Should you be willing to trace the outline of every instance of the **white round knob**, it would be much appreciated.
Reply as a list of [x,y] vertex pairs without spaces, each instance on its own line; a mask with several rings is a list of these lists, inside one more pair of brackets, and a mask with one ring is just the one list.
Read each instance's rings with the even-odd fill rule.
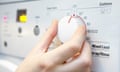
[[67,16],[63,17],[59,22],[58,27],[58,36],[61,42],[63,42],[63,43],[69,40],[78,27],[79,26],[82,24],[84,24],[84,22],[81,17],[77,16]]

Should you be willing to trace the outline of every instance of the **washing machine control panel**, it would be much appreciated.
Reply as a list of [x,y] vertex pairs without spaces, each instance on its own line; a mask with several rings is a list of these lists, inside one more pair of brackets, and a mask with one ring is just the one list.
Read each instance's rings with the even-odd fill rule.
[[51,50],[62,44],[63,42],[67,41],[74,32],[79,25],[84,24],[86,25],[87,31],[87,41],[89,41],[91,46],[92,51],[93,67],[92,72],[120,72],[120,68],[119,70],[120,64],[120,52],[119,54],[120,48],[120,33],[119,35],[120,29],[120,20],[119,22],[120,16],[120,9],[118,8],[120,5],[120,1],[118,0],[34,0],[18,2],[13,2],[0,4],[0,10],[1,8],[0,15],[0,26],[1,36],[0,34],[1,40],[1,52],[5,54],[20,57],[25,57],[31,50],[38,43],[44,32],[46,32],[52,21],[52,20],[56,19],[59,21],[58,30],[58,34],[51,44],[49,49]]

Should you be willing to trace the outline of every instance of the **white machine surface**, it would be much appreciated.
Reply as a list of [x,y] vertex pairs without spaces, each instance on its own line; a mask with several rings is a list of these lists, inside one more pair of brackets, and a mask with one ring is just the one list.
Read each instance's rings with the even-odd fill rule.
[[21,63],[23,59],[10,56],[4,55],[5,54],[0,54],[0,72],[15,72],[15,71],[20,63]]
[[[120,72],[120,32],[120,7],[120,0],[39,0],[29,1],[30,0],[21,2],[16,2],[4,3],[0,5],[0,16],[1,34],[0,38],[1,42],[1,53],[4,54],[12,56],[22,57],[24,58],[28,53],[38,42],[40,38],[47,29],[48,27],[51,23],[53,19],[56,19],[61,20],[63,17],[68,16],[75,14],[81,17],[84,21],[87,27],[87,39],[91,44],[93,60],[93,65],[92,72]],[[51,49],[55,47],[53,43],[50,47]],[[66,29],[64,27],[63,29],[67,30],[67,26]],[[71,30],[68,30],[71,32],[72,28]],[[59,40],[59,35],[58,38]]]

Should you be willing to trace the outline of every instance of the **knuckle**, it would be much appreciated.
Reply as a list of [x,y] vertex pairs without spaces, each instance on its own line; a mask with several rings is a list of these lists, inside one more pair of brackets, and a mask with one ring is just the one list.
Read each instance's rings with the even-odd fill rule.
[[77,52],[80,50],[80,44],[77,43],[73,41],[73,42],[70,43],[71,47],[70,48],[72,51]]
[[86,67],[87,68],[92,66],[92,61],[91,60],[86,58],[87,59],[83,59],[82,61],[83,67]]
[[80,32],[85,33],[86,29],[86,26],[84,24],[80,26]]
[[51,62],[49,61],[43,60],[40,65],[41,68],[45,69],[49,69],[54,66],[54,64],[51,60]]
[[70,51],[73,52],[78,52],[79,51],[78,47],[72,46],[71,48],[70,46]]
[[54,37],[56,35],[56,31],[55,30],[51,30],[47,33],[49,33],[49,36]]
[[55,32],[52,32],[52,31],[48,34],[52,37],[56,36],[55,35]]

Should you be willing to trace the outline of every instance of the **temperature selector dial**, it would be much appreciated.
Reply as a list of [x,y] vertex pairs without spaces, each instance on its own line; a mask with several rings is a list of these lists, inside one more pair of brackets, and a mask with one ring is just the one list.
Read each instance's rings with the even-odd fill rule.
[[79,16],[72,15],[74,16],[66,16],[62,18],[59,22],[58,27],[58,36],[61,42],[63,42],[63,43],[69,40],[76,30],[81,24],[85,24],[85,23],[81,17]]

